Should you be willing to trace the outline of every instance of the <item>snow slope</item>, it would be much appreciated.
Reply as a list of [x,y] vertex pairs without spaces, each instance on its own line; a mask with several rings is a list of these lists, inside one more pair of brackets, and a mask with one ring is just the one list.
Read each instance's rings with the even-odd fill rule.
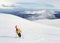
[[[0,14],[0,43],[60,43],[60,28],[55,27],[51,26],[49,26],[37,23],[30,21],[24,19],[13,15],[7,14]],[[20,38],[16,38],[15,28],[14,27],[16,24],[19,25],[22,31],[22,36],[24,37]]]
[[39,19],[41,20],[36,20],[33,22],[41,23],[47,25],[58,27],[60,28],[60,19],[41,19],[43,20]]

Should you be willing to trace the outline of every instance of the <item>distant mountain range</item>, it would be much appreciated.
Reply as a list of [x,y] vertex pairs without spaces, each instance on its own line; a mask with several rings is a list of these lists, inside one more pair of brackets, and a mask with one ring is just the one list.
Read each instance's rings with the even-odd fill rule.
[[40,9],[36,10],[32,9],[18,8],[8,9],[4,9],[0,8],[0,13],[6,13],[18,16],[29,20],[33,20],[44,19],[59,19],[60,17],[60,10],[58,9]]

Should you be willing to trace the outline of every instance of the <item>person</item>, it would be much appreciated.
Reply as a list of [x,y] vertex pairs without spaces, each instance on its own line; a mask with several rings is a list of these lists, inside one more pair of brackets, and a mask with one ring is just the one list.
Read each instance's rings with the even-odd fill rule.
[[19,27],[19,26],[16,25],[15,27],[16,29],[16,34],[19,36],[17,37],[21,37],[21,31]]

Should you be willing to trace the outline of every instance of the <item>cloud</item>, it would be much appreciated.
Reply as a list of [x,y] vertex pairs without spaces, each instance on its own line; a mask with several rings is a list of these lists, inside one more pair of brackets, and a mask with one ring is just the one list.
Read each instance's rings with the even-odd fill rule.
[[29,7],[33,8],[31,7],[42,8],[50,8],[55,9],[53,8],[58,9],[56,8],[60,9],[60,0],[0,0],[0,5],[3,4],[9,4],[14,3],[12,4],[21,3],[23,7],[26,6],[24,7],[28,7],[29,4],[30,6]]
[[55,8],[55,6],[48,3],[41,3],[29,2],[20,2],[22,3],[18,3],[16,4],[21,4],[23,7],[28,8],[33,8],[42,9],[40,8],[45,9],[51,9]]
[[48,1],[49,3],[55,6],[56,6],[57,9],[60,9],[60,0],[52,0]]
[[23,13],[28,14],[41,14],[45,12],[45,10],[40,11],[40,10],[36,11],[26,11]]
[[3,4],[0,6],[5,7],[23,7],[21,5],[17,4]]

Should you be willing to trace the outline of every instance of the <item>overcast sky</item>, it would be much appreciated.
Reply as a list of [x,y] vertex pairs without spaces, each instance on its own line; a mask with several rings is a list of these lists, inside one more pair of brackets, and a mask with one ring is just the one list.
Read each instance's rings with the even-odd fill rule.
[[54,9],[54,8],[56,9],[60,9],[60,0],[0,0],[0,5],[3,4],[9,4],[7,5],[12,4],[22,4],[23,7],[30,8],[50,8]]

